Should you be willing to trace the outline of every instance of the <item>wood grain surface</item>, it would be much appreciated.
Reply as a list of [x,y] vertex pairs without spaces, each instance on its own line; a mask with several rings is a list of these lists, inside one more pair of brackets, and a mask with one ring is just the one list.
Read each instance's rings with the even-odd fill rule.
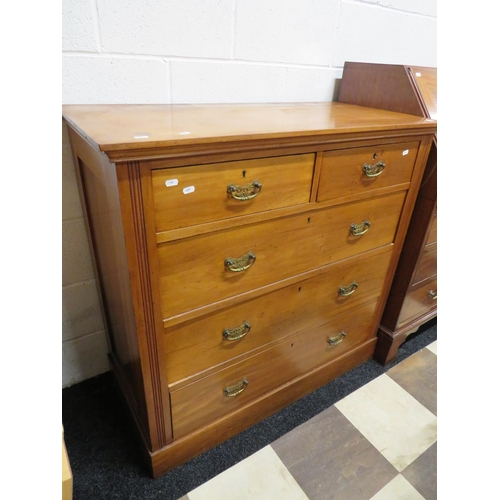
[[[406,192],[399,192],[391,195],[317,211],[310,213],[209,234],[158,245],[158,252],[162,307],[164,318],[178,315],[193,309],[261,287],[305,271],[385,245],[393,241]],[[252,266],[241,272],[226,271],[224,264],[226,258],[240,258],[252,251],[257,258]],[[358,224],[369,219],[371,226],[367,233],[359,237],[350,235],[349,228],[352,223]],[[300,244],[297,244],[297,235],[300,235]]]
[[[199,165],[183,167],[152,170],[153,193],[155,209],[156,231],[159,232],[214,221],[306,203],[310,200],[315,154],[305,154]],[[257,180],[262,187],[258,190],[252,189],[250,193],[254,198],[243,200],[235,199],[228,194],[228,186],[247,186]]]
[[[200,372],[199,376],[203,376],[205,371],[213,367],[220,369],[221,363],[227,362],[258,348],[269,346],[270,343],[297,332],[316,327],[331,320],[337,314],[378,296],[384,283],[392,251],[391,247],[385,253],[363,258],[348,259],[332,265],[328,271],[307,280],[296,283],[256,298],[165,330],[165,345],[167,353],[167,369],[170,386],[181,386],[175,382],[183,381],[183,385],[192,381],[192,376]],[[224,340],[222,333],[225,329],[239,326],[247,321],[250,325],[250,331],[242,338],[235,341]],[[354,293],[346,297],[339,295],[338,288],[357,282],[358,287]]]
[[[292,336],[275,346],[263,352],[248,358],[199,381],[171,393],[174,439],[179,438],[221,416],[234,410],[317,366],[333,360],[365,342],[372,336],[372,319],[376,306],[376,300],[338,315],[331,321],[312,330],[308,330]],[[224,388],[237,384],[244,379],[248,381],[248,387],[236,397],[226,397],[223,392]],[[339,335],[343,330],[346,334],[344,340],[336,346],[330,345],[327,341],[329,337]]]
[[223,141],[310,136],[361,132],[399,130],[417,127],[422,131],[435,129],[433,121],[409,115],[398,114],[371,108],[357,107],[345,103],[321,103],[206,105],[68,105],[63,106],[63,117],[102,151],[145,149],[179,145],[206,144]]

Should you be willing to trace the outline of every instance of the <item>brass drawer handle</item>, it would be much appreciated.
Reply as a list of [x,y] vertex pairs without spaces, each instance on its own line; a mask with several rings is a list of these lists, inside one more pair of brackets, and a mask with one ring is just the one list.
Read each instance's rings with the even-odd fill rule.
[[254,198],[260,193],[262,188],[262,184],[258,180],[254,180],[253,182],[245,186],[241,186],[233,184],[229,184],[227,187],[227,192],[231,198],[241,201],[249,200]]
[[428,294],[428,297],[433,300],[437,300],[437,292],[435,292],[432,290],[430,290]]
[[327,340],[328,344],[332,345],[330,346],[335,346],[339,344],[343,341],[346,336],[346,335],[345,331],[341,331],[337,336],[329,337]]
[[371,178],[379,176],[383,171],[385,167],[385,163],[382,161],[380,161],[375,164],[371,165],[367,163],[363,165],[363,171],[366,176]]
[[235,328],[229,329],[225,329],[222,334],[224,340],[231,341],[235,341],[241,339],[249,333],[251,328],[251,324],[246,320],[243,324]]
[[353,281],[352,283],[346,286],[340,286],[338,290],[338,294],[345,297],[353,294],[359,286],[356,281]]
[[225,387],[223,391],[224,395],[227,397],[234,397],[238,395],[244,391],[248,385],[249,383],[248,381],[245,377],[243,380],[236,384],[232,386]]
[[225,258],[224,265],[227,270],[233,272],[241,272],[246,270],[253,265],[256,259],[254,252],[250,252],[245,255],[239,258]]
[[351,224],[349,230],[351,235],[356,236],[360,236],[364,234],[368,231],[371,226],[371,224],[369,220],[365,220],[363,223],[359,224]]

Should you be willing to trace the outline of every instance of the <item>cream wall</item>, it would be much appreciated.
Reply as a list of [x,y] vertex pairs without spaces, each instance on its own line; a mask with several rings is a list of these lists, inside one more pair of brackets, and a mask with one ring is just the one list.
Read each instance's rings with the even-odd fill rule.
[[[334,101],[345,60],[437,66],[437,1],[427,0],[152,0],[62,0],[62,104],[121,103],[184,103]],[[76,183],[66,129],[63,124],[62,135],[62,302],[62,386],[68,386],[107,371],[107,342]]]

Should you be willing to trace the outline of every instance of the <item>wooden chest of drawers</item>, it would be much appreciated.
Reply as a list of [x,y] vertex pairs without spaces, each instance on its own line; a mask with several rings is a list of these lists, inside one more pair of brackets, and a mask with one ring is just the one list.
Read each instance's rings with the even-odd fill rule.
[[[398,348],[410,333],[415,332],[419,326],[437,315],[437,133],[434,137],[421,185],[386,307],[381,320],[378,343],[375,354],[376,359],[385,365],[397,356]],[[437,120],[437,69],[433,68],[397,65],[346,62],[338,101],[412,114]]]
[[370,358],[375,348],[377,329],[405,236],[435,129],[434,120],[338,103],[303,104],[218,106],[164,105],[64,106],[63,115],[67,122],[87,220],[111,346],[110,363],[132,413],[153,475],[157,476],[230,437]]

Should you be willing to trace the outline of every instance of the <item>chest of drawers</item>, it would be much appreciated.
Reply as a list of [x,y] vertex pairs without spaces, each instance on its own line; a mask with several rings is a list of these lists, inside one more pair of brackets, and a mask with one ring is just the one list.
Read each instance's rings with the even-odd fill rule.
[[69,131],[111,346],[110,364],[134,419],[152,475],[157,476],[199,454],[289,404],[373,356],[379,320],[385,304],[436,127],[434,120],[340,103],[241,105],[119,105],[65,106],[63,112]]
[[[421,185],[386,307],[381,320],[378,343],[375,354],[376,359],[385,365],[396,357],[399,347],[409,334],[414,332],[424,323],[437,315],[437,133],[434,137]],[[413,114],[437,120],[437,68],[396,65],[346,62],[339,97],[342,102]]]

